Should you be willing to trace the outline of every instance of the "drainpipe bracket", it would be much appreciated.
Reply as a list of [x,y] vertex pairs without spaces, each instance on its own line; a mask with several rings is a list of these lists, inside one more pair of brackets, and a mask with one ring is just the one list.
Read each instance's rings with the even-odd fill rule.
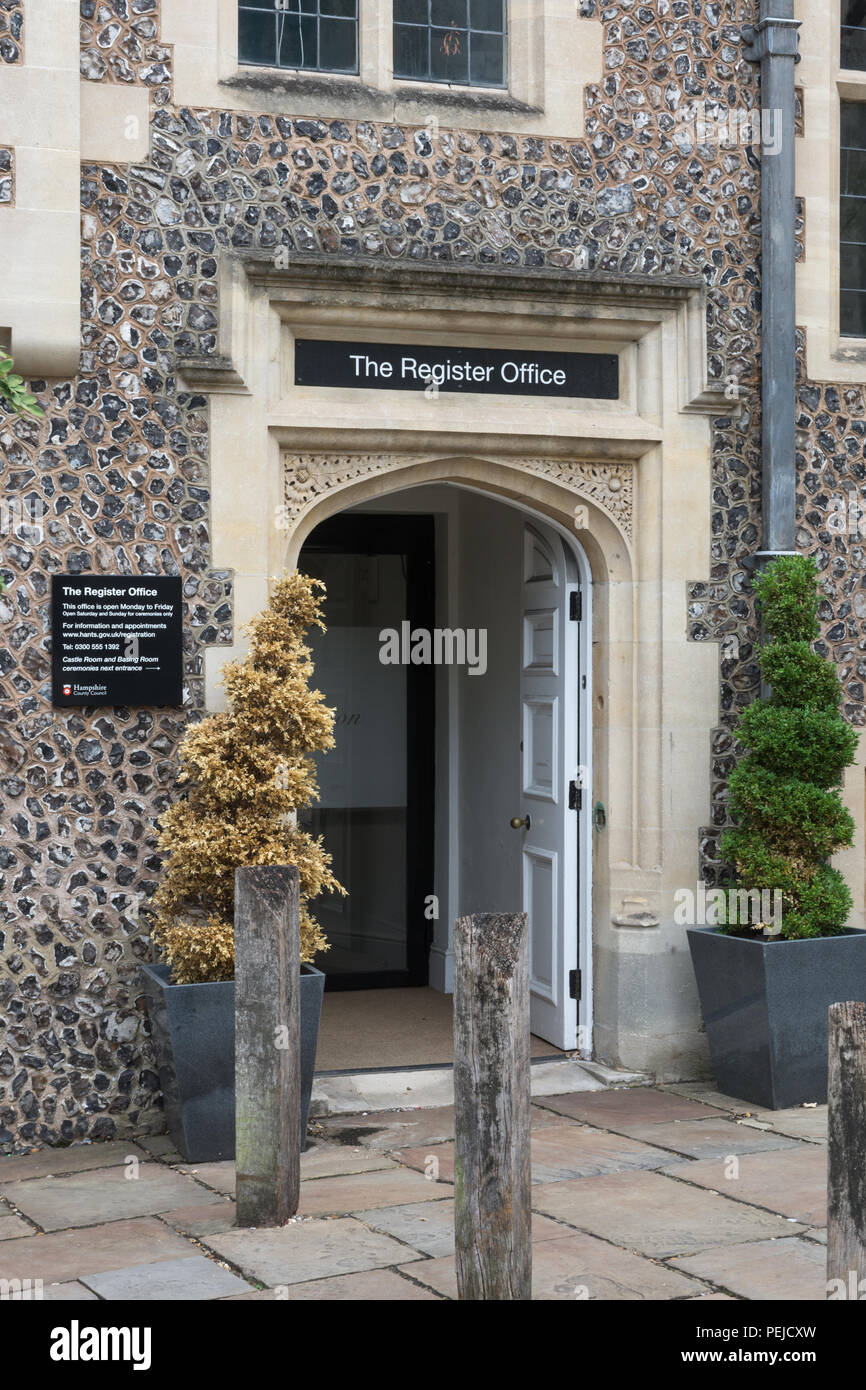
[[760,551],[745,557],[740,562],[741,568],[750,573],[757,572],[775,559],[784,556],[793,556],[802,553],[795,550],[770,550],[766,551]]
[[799,63],[798,30],[802,21],[790,19],[767,17],[754,26],[744,26],[742,32],[743,46],[743,57],[749,62],[759,62],[766,57],[792,57]]

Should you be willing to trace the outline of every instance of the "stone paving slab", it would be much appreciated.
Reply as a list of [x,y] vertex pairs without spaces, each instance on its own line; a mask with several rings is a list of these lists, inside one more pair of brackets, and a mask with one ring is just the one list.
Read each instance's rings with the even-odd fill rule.
[[786,1222],[784,1218],[752,1208],[677,1181],[671,1177],[654,1172],[634,1171],[543,1185],[533,1189],[533,1208],[629,1249],[660,1259],[722,1245],[791,1235],[801,1229]]
[[137,1177],[128,1179],[124,1166],[80,1172],[61,1178],[31,1179],[2,1187],[0,1193],[46,1231],[55,1231],[75,1226],[86,1226],[117,1219],[149,1215],[193,1203],[219,1202],[222,1198],[208,1192],[191,1179],[159,1163],[142,1161],[137,1170]]
[[185,1161],[177,1165],[177,1171],[183,1175],[187,1176],[224,1195],[234,1197],[235,1191],[235,1163],[232,1159],[207,1163],[191,1164]]
[[325,1118],[319,1121],[325,1139],[346,1142],[345,1136],[357,1135],[357,1141],[351,1137],[349,1142],[377,1148],[391,1148],[401,1146],[407,1134],[412,1143],[441,1143],[454,1137],[454,1106],[448,1105],[426,1108],[368,1112],[355,1115],[342,1115]]
[[[360,1115],[331,1117],[320,1122],[325,1138],[345,1143],[347,1139],[369,1149],[387,1151],[444,1143],[454,1140],[454,1107],[450,1105],[415,1110],[376,1112]],[[531,1128],[549,1127],[571,1123],[569,1117],[532,1105],[530,1114]]]
[[307,1150],[301,1157],[300,1171],[302,1180],[350,1175],[364,1172],[394,1170],[399,1166],[384,1153],[355,1146],[350,1147],[342,1144],[319,1142]]
[[724,1159],[693,1162],[684,1167],[677,1165],[670,1170],[687,1181],[719,1192],[738,1201],[763,1207],[807,1225],[822,1226],[826,1223],[827,1156],[825,1148],[814,1145],[798,1144],[794,1150],[747,1154],[739,1156],[734,1177],[727,1175],[731,1168]]
[[[317,1141],[300,1156],[301,1180],[349,1175],[371,1171],[396,1171],[400,1166],[385,1153],[360,1147]],[[184,1164],[180,1166],[180,1171],[226,1195],[235,1196],[235,1160],[225,1161],[194,1165]]]
[[[402,1301],[454,1296],[453,1227],[453,1107],[414,1107],[335,1117],[313,1127],[313,1142],[302,1157],[301,1213],[281,1229],[239,1230],[235,1225],[234,1162],[192,1165],[179,1159],[168,1135],[144,1137],[140,1142],[82,1145],[0,1160],[0,1174],[16,1174],[1,1190],[22,1215],[0,1205],[0,1278],[41,1280],[51,1299],[160,1299]],[[680,1094],[668,1087],[584,1091],[539,1100],[532,1106],[534,1297],[562,1301],[583,1299],[781,1297],[788,1286],[811,1299],[815,1269],[823,1266],[825,1109],[778,1112],[747,1108],[700,1085]],[[273,1286],[258,1290],[202,1253],[199,1240],[254,1281]],[[739,1283],[728,1277],[745,1248]],[[137,1178],[126,1178],[129,1157],[138,1159]],[[725,1177],[735,1155],[739,1176]],[[435,1158],[438,1182],[425,1176]]]
[[0,1208],[0,1241],[14,1239],[34,1234],[33,1227],[16,1214]]
[[[762,1116],[756,1123],[768,1123],[774,1132],[819,1145],[826,1145],[828,1120],[827,1106],[814,1109],[799,1108],[792,1110],[772,1112]],[[750,1124],[751,1120],[744,1120],[743,1124]]]
[[36,1153],[20,1156],[10,1156],[0,1155],[0,1185],[25,1180],[107,1168],[115,1165],[122,1168],[128,1157],[135,1157],[141,1162],[147,1162],[148,1154],[139,1143],[114,1141],[74,1145],[62,1148],[47,1148]]
[[753,1102],[749,1102],[728,1096],[716,1090],[711,1082],[701,1082],[664,1083],[657,1088],[666,1093],[675,1094],[685,1098],[692,1099],[737,1115],[771,1115],[773,1112]]
[[[532,1183],[544,1183],[631,1169],[659,1168],[671,1164],[672,1156],[669,1151],[638,1142],[632,1139],[573,1124],[533,1132],[531,1141]],[[431,1170],[431,1160],[435,1160],[439,1181],[453,1182],[454,1158],[454,1144],[445,1144],[423,1148],[399,1150],[395,1155],[406,1165],[424,1173]]]
[[70,1282],[52,1284],[43,1288],[43,1301],[97,1301],[97,1295],[78,1281],[68,1281]]
[[776,1133],[771,1130],[753,1128],[729,1118],[703,1120],[684,1120],[671,1123],[633,1123],[624,1120],[616,1126],[630,1137],[648,1144],[655,1144],[696,1159],[715,1158],[766,1151],[792,1150],[802,1147],[797,1140]]
[[[291,1285],[288,1291],[288,1301],[440,1301],[434,1291],[387,1269],[377,1269],[354,1274],[337,1276]],[[277,1296],[273,1290],[263,1290],[235,1296],[223,1301],[274,1301]]]
[[668,1162],[670,1157],[664,1149],[604,1131],[575,1126],[565,1129],[556,1129],[535,1134],[531,1142],[534,1183],[544,1183],[598,1175],[614,1171],[657,1168]]
[[281,1228],[238,1230],[210,1238],[208,1245],[248,1276],[272,1287],[304,1283],[310,1280],[390,1266],[402,1265],[412,1260],[412,1252],[391,1237],[368,1230],[361,1222],[350,1217],[327,1220],[294,1221]]
[[415,1250],[434,1258],[451,1254],[454,1250],[454,1199],[447,1198],[441,1202],[429,1203],[416,1203],[354,1212],[355,1218],[374,1229],[394,1237]]
[[[434,1258],[450,1255],[454,1253],[454,1199],[447,1199],[440,1202],[415,1204],[354,1213],[357,1219],[374,1228],[395,1237],[414,1249]],[[574,1234],[570,1228],[538,1213],[532,1213],[532,1243],[544,1240],[568,1238]]]
[[[706,1285],[683,1277],[680,1273],[586,1235],[575,1234],[562,1239],[542,1241],[533,1245],[532,1295],[534,1300],[567,1301],[600,1300],[668,1300],[705,1292]],[[453,1257],[425,1261],[405,1267],[412,1275],[451,1299],[457,1299],[456,1262]]]
[[436,1145],[427,1145],[422,1147],[403,1149],[394,1151],[394,1156],[407,1167],[422,1173],[432,1173],[435,1180],[454,1184],[454,1143],[450,1142]]
[[104,1300],[155,1301],[200,1301],[220,1298],[248,1291],[249,1287],[245,1280],[204,1256],[192,1254],[186,1257],[157,1263],[135,1265],[81,1276],[81,1282]]
[[234,1200],[225,1199],[221,1205],[208,1202],[159,1213],[159,1219],[163,1221],[171,1228],[197,1239],[204,1239],[210,1235],[224,1232],[234,1228],[236,1221],[236,1212]]
[[729,1245],[685,1258],[671,1261],[671,1265],[711,1281],[715,1284],[751,1300],[795,1300],[826,1301],[826,1252],[823,1247],[794,1237],[786,1239]]
[[363,1115],[334,1117],[321,1122],[326,1140],[359,1145],[370,1150],[385,1152],[406,1146],[441,1143],[454,1139],[454,1107],[449,1105],[402,1112],[375,1112]]
[[705,1120],[724,1116],[725,1112],[717,1108],[699,1104],[686,1098],[652,1088],[631,1088],[618,1090],[602,1091],[592,1095],[577,1094],[544,1099],[543,1108],[568,1116],[585,1124],[616,1130],[622,1130],[621,1120],[633,1125],[659,1123],[670,1121]]
[[750,1102],[744,1102],[724,1095],[700,1083],[677,1083],[663,1088],[689,1099],[699,1099],[709,1105],[717,1107],[757,1124],[765,1124],[777,1132],[817,1143],[826,1143],[827,1129],[827,1105],[812,1107],[797,1106],[779,1110],[771,1110]]
[[[310,1110],[311,1117],[393,1110],[418,1105],[430,1108],[453,1105],[453,1069],[432,1067],[421,1071],[416,1069],[384,1072],[358,1072],[351,1074],[320,1073],[314,1078]],[[599,1067],[590,1071],[577,1059],[566,1057],[550,1061],[537,1059],[530,1067],[531,1096],[559,1095],[584,1091],[600,1091],[611,1082],[611,1077],[624,1082],[636,1077],[643,1080],[638,1074],[613,1072],[600,1079]]]
[[451,1184],[431,1182],[409,1168],[397,1167],[390,1171],[348,1175],[338,1178],[323,1178],[301,1183],[299,1214],[303,1216],[319,1216],[352,1213],[360,1209],[368,1209],[414,1202],[428,1202],[450,1197],[453,1190]]
[[137,1136],[137,1142],[151,1154],[160,1158],[169,1163],[186,1162],[182,1155],[176,1148],[173,1140],[168,1133],[155,1135]]
[[0,1244],[0,1278],[41,1278],[45,1285],[74,1280],[85,1274],[119,1267],[124,1264],[157,1262],[190,1254],[190,1245],[154,1217],[112,1222],[99,1226],[66,1230]]

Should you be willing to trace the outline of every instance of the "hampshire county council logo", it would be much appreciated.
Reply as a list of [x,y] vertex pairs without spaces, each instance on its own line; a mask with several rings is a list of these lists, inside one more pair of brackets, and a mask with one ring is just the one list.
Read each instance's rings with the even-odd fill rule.
[[70,696],[72,693],[72,685],[63,685],[63,696]]

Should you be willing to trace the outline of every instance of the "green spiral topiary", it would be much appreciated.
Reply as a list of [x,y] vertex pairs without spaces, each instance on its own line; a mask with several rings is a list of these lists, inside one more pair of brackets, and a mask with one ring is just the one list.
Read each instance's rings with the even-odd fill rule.
[[[800,555],[778,557],[754,583],[765,633],[765,643],[759,658],[763,677],[771,688],[770,699],[757,698],[741,715],[737,739],[748,751],[729,778],[730,803],[738,824],[722,836],[722,856],[735,867],[739,884],[745,889],[778,890],[782,893],[781,938],[792,939],[842,934],[853,903],[843,875],[828,862],[834,851],[852,844],[855,823],[840,799],[843,770],[853,762],[858,737],[839,712],[843,692],[834,665],[814,651],[811,644],[819,634],[817,573],[813,560]],[[751,928],[731,924],[720,929],[742,934]]]

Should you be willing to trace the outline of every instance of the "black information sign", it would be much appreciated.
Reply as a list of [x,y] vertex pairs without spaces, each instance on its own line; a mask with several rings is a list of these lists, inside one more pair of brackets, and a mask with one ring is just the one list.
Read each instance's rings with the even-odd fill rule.
[[58,706],[95,705],[182,705],[182,629],[180,577],[77,575],[52,576],[52,669],[53,703]]
[[295,343],[295,385],[417,391],[435,387],[440,391],[526,396],[551,396],[594,399],[617,399],[619,392],[618,357],[613,354],[509,350],[481,348],[367,343],[341,341],[297,339]]

